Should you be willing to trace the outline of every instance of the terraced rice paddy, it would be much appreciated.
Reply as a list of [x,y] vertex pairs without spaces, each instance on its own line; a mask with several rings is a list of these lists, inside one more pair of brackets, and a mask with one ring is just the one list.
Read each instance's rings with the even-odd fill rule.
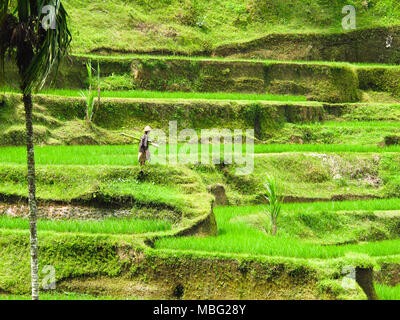
[[[350,290],[341,284],[344,266],[367,273],[380,299],[400,300],[400,163],[399,6],[395,0],[369,1],[350,1],[357,11],[357,29],[344,32],[341,23],[344,4],[340,1],[254,1],[224,0],[211,3],[202,0],[190,1],[91,1],[63,0],[71,21],[70,30],[73,37],[70,57],[62,62],[56,81],[32,95],[36,174],[36,194],[39,217],[37,222],[40,266],[51,265],[56,269],[57,293],[41,292],[42,300],[154,299],[365,299],[369,294],[359,285]],[[28,300],[30,289],[30,252],[25,110],[19,90],[20,78],[13,60],[5,60],[6,81],[0,90],[0,300]],[[235,138],[242,138],[243,145],[239,149],[251,169],[245,176],[236,174],[241,163],[223,163],[225,150],[231,157],[232,143],[217,145],[218,133],[211,133],[212,143],[193,145],[190,164],[173,156],[171,121],[177,121],[179,130],[191,129],[197,143],[202,130],[227,128]],[[167,143],[160,143],[160,148],[149,147],[153,160],[143,168],[138,163],[138,142],[122,133],[139,138],[147,124],[166,133]],[[277,221],[277,234],[273,235],[265,184],[267,173],[277,179],[277,195],[282,197],[282,209]],[[244,145],[247,129],[254,129],[254,148]],[[177,151],[187,151],[187,139],[180,136]],[[157,161],[158,154],[165,151],[166,161]],[[200,163],[204,154],[208,156],[208,163]]]
[[[42,301],[43,300],[49,300],[53,301],[62,300],[113,300],[118,300],[118,299],[114,297],[102,296],[94,296],[85,294],[67,293],[63,292],[65,293],[42,293],[40,297]],[[3,300],[3,301],[10,300],[8,301],[15,300],[32,300],[31,296],[25,295],[12,295],[0,294],[0,301]],[[135,300],[132,298],[128,300]]]
[[[171,223],[167,221],[157,220],[145,220],[125,218],[126,219],[108,218],[107,219],[98,221],[82,220],[68,220],[62,221],[46,220],[42,219],[38,221],[38,227],[40,231],[69,232],[75,233],[120,234],[130,234],[171,230]],[[29,230],[29,220],[21,218],[0,216],[0,225],[2,229],[23,230]]]
[[400,300],[400,286],[392,287],[378,284],[376,285],[375,285],[377,293],[382,300]]
[[[342,241],[345,236],[346,221],[340,221],[335,214],[329,214],[329,209],[340,210],[365,210],[364,215],[375,210],[374,202],[357,201],[357,202],[332,203],[302,204],[284,205],[282,221],[283,229],[276,237],[267,234],[268,227],[267,220],[262,226],[262,216],[254,217],[253,226],[245,222],[245,218],[255,214],[259,214],[265,212],[265,207],[258,206],[252,207],[232,207],[216,208],[217,223],[219,227],[219,237],[197,238],[167,238],[159,240],[155,248],[195,251],[234,253],[257,255],[278,256],[302,258],[308,258],[331,259],[344,256],[351,253],[367,254],[374,257],[395,255],[400,254],[400,239],[345,245],[324,245],[312,243],[318,237],[314,234],[307,239],[306,233],[311,233],[310,229],[320,230],[320,237],[328,239],[333,231],[341,235]],[[381,210],[399,208],[399,200],[380,201],[376,204]],[[355,233],[357,232],[355,225],[348,225]]]
[[[121,165],[133,165],[138,164],[137,157],[138,147],[136,143],[134,145],[108,146],[38,146],[36,149],[36,162],[40,165]],[[313,144],[295,145],[282,144],[268,145],[260,145],[256,144],[254,147],[254,154],[297,153],[392,153],[400,151],[400,146],[383,147],[375,146],[349,145],[317,145]],[[26,159],[25,148],[21,147],[0,147],[0,162],[7,163],[26,164]],[[232,146],[220,144],[220,152],[222,156],[225,148],[229,148],[229,150],[233,150]],[[212,154],[212,145],[208,146],[210,154]],[[204,146],[199,145],[198,150],[201,151]],[[182,144],[178,146],[178,152],[183,146]],[[243,147],[244,156],[246,150],[246,146]],[[199,152],[197,160],[201,160]],[[157,150],[152,147],[154,153]],[[167,144],[167,155],[169,149]]]

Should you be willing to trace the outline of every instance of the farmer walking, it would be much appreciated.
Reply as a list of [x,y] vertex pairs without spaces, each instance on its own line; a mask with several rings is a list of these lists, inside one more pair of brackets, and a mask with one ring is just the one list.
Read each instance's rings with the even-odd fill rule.
[[139,151],[138,160],[141,166],[144,166],[146,163],[146,161],[149,161],[150,163],[149,139],[148,135],[152,129],[150,126],[146,126],[144,129],[144,135],[140,138],[139,147]]

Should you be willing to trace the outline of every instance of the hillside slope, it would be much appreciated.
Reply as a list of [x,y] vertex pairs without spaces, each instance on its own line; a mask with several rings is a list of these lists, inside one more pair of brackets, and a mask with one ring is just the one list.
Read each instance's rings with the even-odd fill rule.
[[63,0],[71,18],[71,26],[73,38],[73,52],[85,53],[104,50],[111,52],[129,52],[180,53],[185,54],[197,52],[199,54],[208,52],[220,45],[229,43],[246,41],[264,36],[271,33],[321,33],[342,32],[341,22],[344,15],[341,13],[343,6],[350,4],[357,8],[357,28],[400,25],[400,4],[395,0],[320,0],[304,1],[290,0],[286,1],[272,0],[223,0],[219,1],[193,0],[125,0],[101,1]]

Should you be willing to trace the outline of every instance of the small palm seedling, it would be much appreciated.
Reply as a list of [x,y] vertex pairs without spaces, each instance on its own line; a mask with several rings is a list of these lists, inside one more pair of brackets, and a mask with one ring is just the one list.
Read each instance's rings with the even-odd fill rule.
[[[88,123],[92,122],[95,111],[95,97],[96,93],[92,90],[92,83],[93,79],[92,66],[91,60],[89,60],[86,64],[87,71],[88,75],[88,79],[89,87],[87,93],[81,91],[80,94],[86,101],[86,120]],[[99,108],[100,102],[100,66],[98,62],[97,70],[97,74],[98,96],[98,100],[97,105]]]
[[100,75],[100,65],[98,61],[97,66],[97,84],[98,94],[97,109],[99,109],[100,105],[101,94],[101,90]]
[[283,200],[283,195],[279,196],[278,193],[278,185],[274,177],[269,176],[271,175],[266,174],[266,181],[263,185],[266,192],[264,196],[268,200],[269,204],[268,208],[265,209],[268,214],[269,212],[272,229],[271,231],[272,235],[276,235],[277,229],[277,221],[280,213]]
[[83,97],[86,101],[86,120],[89,124],[91,122],[93,117],[94,111],[94,102],[95,94],[90,90],[88,90],[88,93],[86,93],[82,91],[80,93],[81,97]]

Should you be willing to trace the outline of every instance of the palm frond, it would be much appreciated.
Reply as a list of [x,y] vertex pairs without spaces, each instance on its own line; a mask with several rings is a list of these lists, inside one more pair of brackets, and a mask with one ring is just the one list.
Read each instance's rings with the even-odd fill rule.
[[4,73],[4,69],[5,55],[7,51],[8,41],[6,33],[7,33],[6,26],[7,28],[7,17],[9,9],[10,4],[10,0],[0,0],[0,83],[4,82],[3,81]]
[[0,22],[4,19],[5,15],[9,12],[8,11],[10,4],[10,0],[0,0]]
[[[43,42],[34,57],[29,67],[23,77],[23,81],[26,93],[31,91],[34,87],[40,89],[42,88],[53,68],[55,69],[55,75],[57,74],[60,61],[66,54],[71,41],[71,34],[68,27],[68,15],[63,6],[60,0],[54,0],[51,2],[56,8],[56,20],[55,29],[50,28],[45,31],[45,36]],[[37,8],[38,12],[37,15],[41,14],[44,6],[49,3],[42,0],[39,0]]]
[[265,211],[269,212],[271,223],[271,224],[276,223],[277,220],[280,214],[283,201],[283,194],[279,195],[280,189],[279,191],[278,184],[275,178],[266,173],[265,176],[265,181],[266,181],[263,185],[265,189],[265,192],[264,197],[268,200],[269,204]]

